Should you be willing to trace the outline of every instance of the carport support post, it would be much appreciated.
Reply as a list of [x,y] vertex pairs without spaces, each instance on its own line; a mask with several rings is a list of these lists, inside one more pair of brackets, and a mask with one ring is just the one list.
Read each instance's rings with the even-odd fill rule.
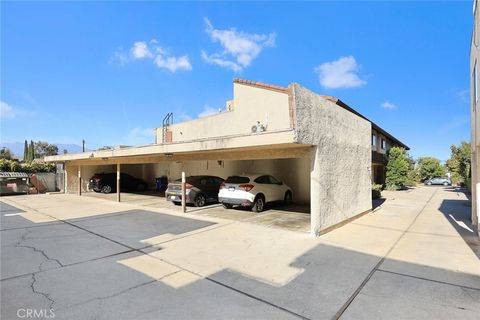
[[81,165],[78,165],[78,196],[81,196],[82,191],[81,180]]
[[65,161],[64,168],[64,193],[67,194],[68,194],[68,175],[67,168],[67,164]]
[[117,173],[116,186],[117,198],[117,202],[119,202],[121,201],[120,194],[120,163],[117,163]]
[[186,185],[185,172],[182,171],[182,182],[181,187],[182,185],[182,197],[181,195],[182,212],[185,213],[186,211]]

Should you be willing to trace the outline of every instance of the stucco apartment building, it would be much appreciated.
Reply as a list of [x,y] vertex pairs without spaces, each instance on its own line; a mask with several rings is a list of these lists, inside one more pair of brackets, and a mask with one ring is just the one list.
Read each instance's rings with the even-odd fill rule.
[[47,157],[47,161],[64,163],[66,170],[66,192],[87,192],[88,179],[96,172],[117,172],[118,180],[122,171],[152,182],[155,177],[166,175],[170,179],[178,179],[183,171],[188,175],[208,174],[222,177],[247,172],[260,172],[276,176],[292,188],[295,202],[308,204],[310,208],[311,232],[317,235],[372,209],[371,190],[372,181],[382,183],[384,178],[385,154],[390,147],[396,145],[409,148],[337,98],[317,94],[296,83],[283,87],[247,80],[233,79],[233,99],[226,102],[225,109],[214,115],[176,124],[169,122],[170,117],[166,117],[164,125],[155,130],[155,142],[149,145]]
[[480,40],[480,14],[478,6],[480,4],[478,0],[473,0],[473,9],[474,23],[471,43],[470,62],[470,78],[471,120],[471,145],[472,155],[471,162],[472,184],[471,188],[472,192],[472,213],[471,217],[472,223],[476,228],[477,236],[480,229],[479,221],[480,213],[480,208],[478,195],[480,191],[480,179],[479,172],[480,164],[479,160],[480,154],[480,117],[477,115],[480,110],[478,98],[479,100],[478,84],[480,80],[478,72],[478,65],[480,62],[480,50],[479,46]]

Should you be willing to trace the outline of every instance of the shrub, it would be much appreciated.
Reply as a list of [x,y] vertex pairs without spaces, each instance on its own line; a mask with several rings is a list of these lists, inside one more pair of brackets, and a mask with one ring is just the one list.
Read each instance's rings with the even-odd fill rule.
[[388,153],[388,161],[386,171],[386,183],[387,189],[392,190],[398,190],[402,188],[406,185],[408,172],[409,172],[410,164],[409,159],[404,149],[399,147],[392,147]]
[[377,199],[381,197],[382,185],[378,184],[372,184],[372,199]]
[[465,182],[467,188],[470,193],[471,193],[472,189],[472,184],[471,177],[468,177]]
[[23,172],[27,173],[50,172],[55,172],[56,170],[55,164],[52,163],[38,164],[34,162],[30,163],[21,163],[17,161],[12,160],[0,159],[0,171],[7,172]]

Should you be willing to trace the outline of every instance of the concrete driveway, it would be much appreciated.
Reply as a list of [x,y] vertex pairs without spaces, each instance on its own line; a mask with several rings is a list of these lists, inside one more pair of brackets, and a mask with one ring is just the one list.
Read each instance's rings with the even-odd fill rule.
[[29,312],[55,319],[330,319],[453,319],[477,319],[480,312],[480,250],[466,218],[470,210],[468,199],[458,190],[430,187],[420,187],[406,192],[385,192],[386,200],[376,211],[319,238],[296,232],[204,215],[182,214],[167,208],[146,208],[141,206],[72,195],[50,195],[6,197],[1,199],[1,319],[21,319]]

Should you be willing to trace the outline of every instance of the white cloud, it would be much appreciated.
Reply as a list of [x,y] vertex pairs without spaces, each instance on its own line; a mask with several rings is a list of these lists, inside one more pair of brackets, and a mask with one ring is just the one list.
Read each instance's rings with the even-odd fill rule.
[[323,63],[314,69],[319,75],[319,80],[321,85],[326,88],[336,89],[337,88],[347,88],[360,87],[366,84],[367,82],[359,77],[358,72],[359,66],[353,56],[348,56],[346,57],[342,57],[337,60]]
[[130,50],[133,57],[135,59],[152,58],[153,54],[151,53],[147,44],[145,41],[138,41],[140,42],[135,42]]
[[0,119],[10,119],[15,118],[16,115],[13,107],[7,103],[3,101],[0,101]]
[[397,108],[397,106],[389,101],[388,100],[386,101],[385,102],[381,104],[381,107],[385,109],[391,109],[389,110]]
[[209,116],[217,114],[221,112],[221,109],[216,109],[212,107],[208,106],[210,105],[205,105],[203,111],[198,114],[199,119],[200,118]]
[[213,54],[209,56],[206,52],[202,50],[201,55],[204,61],[211,64],[215,64],[225,68],[230,69],[235,72],[239,72],[242,71],[242,67],[234,62],[227,60],[221,58],[221,55],[217,54]]
[[110,60],[110,63],[112,63],[116,62],[122,66],[128,63],[129,59],[128,55],[125,53],[122,47],[121,47],[117,49],[113,55]]
[[209,35],[213,42],[218,42],[221,46],[223,51],[209,55],[203,49],[201,53],[203,58],[207,63],[214,64],[230,69],[235,72],[239,72],[250,65],[255,58],[259,55],[264,48],[269,47],[274,47],[275,45],[276,33],[264,34],[252,34],[241,31],[237,31],[235,28],[225,29],[215,29],[211,23],[207,18],[204,18],[206,26],[205,32]]
[[2,101],[0,101],[0,119],[4,120],[7,119],[13,119],[19,117],[26,117],[35,115],[35,111],[28,111],[24,109],[16,107],[14,107],[6,102]]
[[157,56],[154,60],[155,64],[160,68],[164,68],[170,70],[168,71],[174,72],[178,69],[183,70],[190,70],[193,68],[192,67],[187,56],[175,57],[171,56],[166,58],[161,55],[157,55]]
[[173,73],[179,70],[183,70],[188,71],[192,70],[192,66],[187,55],[177,57],[173,55],[169,54],[168,50],[164,49],[159,45],[157,40],[154,39],[149,42],[143,41],[138,41],[133,44],[128,53],[125,53],[123,49],[119,48],[114,54],[111,61],[116,61],[123,65],[131,61],[147,59],[150,60],[159,68],[168,70]]
[[193,119],[192,117],[184,112],[180,112],[179,114],[175,116],[175,120],[178,120],[180,122],[189,121]]

